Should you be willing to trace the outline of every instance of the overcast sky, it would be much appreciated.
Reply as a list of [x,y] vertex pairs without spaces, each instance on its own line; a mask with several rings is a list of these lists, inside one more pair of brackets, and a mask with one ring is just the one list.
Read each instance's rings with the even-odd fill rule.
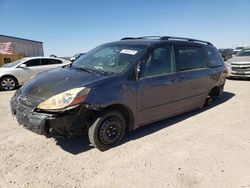
[[233,47],[244,44],[245,45],[250,44],[250,0],[180,0],[171,1],[165,0],[110,0],[43,0],[39,1],[31,0],[0,0],[0,34],[36,40],[44,42],[44,47],[45,55],[55,54],[58,56],[70,56],[79,52],[85,52],[103,43],[118,40],[123,37],[129,36],[164,35],[188,37],[211,41],[217,48]]

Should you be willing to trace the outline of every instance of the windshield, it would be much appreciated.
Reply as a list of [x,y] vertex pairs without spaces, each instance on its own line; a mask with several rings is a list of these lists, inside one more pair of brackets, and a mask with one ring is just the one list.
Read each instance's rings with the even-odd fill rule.
[[244,50],[236,54],[236,56],[250,56],[250,50]]
[[18,60],[11,63],[8,63],[1,66],[2,67],[9,68],[13,67],[22,62],[21,60]]
[[137,46],[119,45],[115,45],[109,44],[111,45],[104,45],[96,48],[87,53],[86,55],[82,56],[73,63],[73,68],[84,69],[87,71],[91,71],[97,74],[117,74],[122,72],[126,70],[129,65],[136,59],[146,46]]

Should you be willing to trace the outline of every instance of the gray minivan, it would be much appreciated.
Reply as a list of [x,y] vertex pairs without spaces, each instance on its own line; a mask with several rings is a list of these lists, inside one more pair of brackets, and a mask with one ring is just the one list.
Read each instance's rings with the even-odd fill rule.
[[223,61],[216,48],[209,42],[186,38],[163,36],[165,37],[152,37],[124,38],[120,41],[104,44],[92,50],[67,67],[55,69],[39,74],[17,91],[11,101],[11,108],[19,123],[33,132],[50,137],[88,134],[89,139],[93,146],[103,151],[118,144],[123,138],[126,130],[131,131],[141,126],[199,108],[211,104],[214,96],[222,95],[227,72]]

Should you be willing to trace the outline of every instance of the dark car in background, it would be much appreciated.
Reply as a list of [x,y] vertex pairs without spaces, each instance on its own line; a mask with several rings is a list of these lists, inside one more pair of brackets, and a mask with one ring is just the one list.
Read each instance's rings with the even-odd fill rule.
[[86,53],[78,53],[69,58],[70,61],[73,62],[79,58]]
[[216,48],[209,42],[186,38],[163,36],[165,37],[154,37],[124,38],[122,40],[102,45],[92,50],[78,59],[69,67],[55,69],[38,75],[17,91],[11,101],[11,108],[19,123],[34,132],[48,137],[53,136],[66,136],[87,134],[92,145],[102,151],[116,145],[123,139],[125,132],[135,130],[141,126],[199,108],[211,104],[214,96],[222,95],[226,77],[226,68],[223,61]]
[[226,61],[231,58],[232,58],[234,53],[234,49],[228,48],[226,49],[218,49],[221,55],[224,60],[225,61]]

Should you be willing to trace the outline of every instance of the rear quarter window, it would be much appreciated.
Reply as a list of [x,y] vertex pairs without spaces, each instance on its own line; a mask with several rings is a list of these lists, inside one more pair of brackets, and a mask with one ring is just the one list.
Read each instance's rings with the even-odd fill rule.
[[180,71],[190,70],[195,69],[206,68],[207,66],[206,56],[204,51],[201,47],[191,46],[177,46],[175,47],[176,55],[176,59],[177,69]]
[[206,47],[206,51],[208,58],[208,63],[209,67],[218,67],[223,65],[223,61],[217,49],[213,47],[208,46]]

